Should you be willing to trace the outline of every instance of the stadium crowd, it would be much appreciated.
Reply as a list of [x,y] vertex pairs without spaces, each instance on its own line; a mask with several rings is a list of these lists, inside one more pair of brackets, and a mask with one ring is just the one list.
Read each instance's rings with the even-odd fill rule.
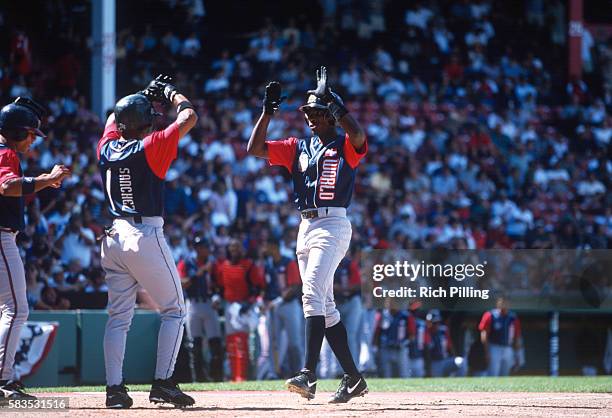
[[[543,2],[528,1],[518,15],[508,15],[508,3],[482,0],[414,2],[397,17],[386,9],[386,1],[320,1],[321,21],[309,22],[299,17],[281,22],[267,21],[259,30],[242,34],[234,49],[212,48],[209,44],[223,40],[206,32],[206,10],[202,1],[161,2],[159,7],[183,22],[180,32],[153,20],[139,29],[118,30],[116,52],[119,96],[142,89],[159,71],[174,74],[177,86],[195,101],[200,118],[197,127],[181,141],[178,157],[167,177],[165,230],[177,264],[196,257],[196,245],[204,239],[220,269],[230,242],[237,240],[262,277],[257,305],[264,325],[253,324],[252,331],[261,336],[280,292],[266,292],[277,244],[278,256],[293,261],[299,213],[291,208],[292,192],[287,173],[246,154],[245,145],[260,110],[264,83],[277,79],[287,97],[269,129],[271,139],[310,134],[298,107],[304,102],[306,89],[314,87],[314,67],[326,63],[331,81],[368,133],[369,152],[357,175],[356,192],[348,214],[353,224],[353,245],[344,272],[338,271],[339,304],[358,319],[348,334],[374,336],[375,312],[351,301],[359,294],[359,255],[362,249],[409,248],[609,248],[612,241],[611,147],[612,125],[612,42],[596,40],[587,30],[582,42],[584,78],[567,80],[563,64],[567,45],[565,8],[560,0],[544,8]],[[73,176],[60,191],[44,191],[28,202],[26,231],[17,237],[27,266],[28,298],[32,309],[104,308],[106,289],[96,239],[109,222],[94,149],[102,130],[102,121],[88,109],[86,63],[73,51],[88,50],[87,37],[69,25],[59,36],[64,47],[47,63],[48,56],[37,56],[36,34],[15,26],[1,66],[0,86],[3,102],[20,95],[44,100],[50,112],[44,125],[50,138],[37,140],[23,167],[34,176],[60,162],[72,167]],[[210,292],[218,292],[222,302],[224,290],[212,274]],[[143,307],[155,307],[145,293],[138,300]],[[353,342],[367,351],[370,341]],[[272,357],[260,341],[259,352]],[[284,374],[277,369],[260,378]],[[371,360],[362,352],[362,367]]]

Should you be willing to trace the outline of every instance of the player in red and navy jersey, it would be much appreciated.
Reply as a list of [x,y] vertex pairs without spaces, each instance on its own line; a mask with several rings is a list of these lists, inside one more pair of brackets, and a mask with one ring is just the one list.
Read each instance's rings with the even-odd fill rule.
[[18,98],[0,110],[0,398],[13,399],[34,399],[34,396],[24,393],[22,383],[14,379],[14,360],[20,339],[20,332],[28,316],[28,304],[26,294],[26,283],[24,267],[16,242],[17,234],[25,228],[24,219],[24,197],[48,187],[60,187],[62,181],[70,175],[70,170],[62,165],[55,165],[51,172],[34,177],[23,176],[18,153],[26,153],[37,136],[46,137],[40,130],[41,119],[44,109],[34,101],[26,98]]
[[[113,224],[102,241],[101,264],[105,271],[108,285],[108,305],[109,319],[106,325],[104,344],[107,387],[106,406],[110,408],[129,408],[132,404],[123,381],[122,366],[127,334],[133,315],[139,285],[143,287],[160,307],[161,322],[155,374],[149,397],[150,402],[173,404],[178,407],[194,405],[194,399],[183,393],[171,378],[182,337],[186,313],[180,277],[163,233],[164,179],[171,163],[176,158],[178,141],[193,128],[198,119],[193,106],[171,83],[168,76],[160,76],[143,91],[120,99],[108,119],[97,148],[98,164],[102,178],[109,211],[114,219]],[[155,113],[151,101],[165,102],[176,109],[177,119],[165,129],[151,133]]]
[[462,357],[455,357],[449,327],[442,322],[442,316],[438,310],[432,310],[427,313],[426,319],[428,338],[427,350],[431,368],[431,377],[444,377],[456,374],[461,371],[464,361]]
[[[334,301],[333,288],[334,273],[349,247],[352,231],[346,212],[352,196],[357,166],[367,152],[367,143],[364,130],[346,109],[340,97],[328,87],[325,66],[317,72],[317,88],[308,92],[307,103],[300,108],[313,134],[310,138],[289,138],[277,141],[266,141],[266,132],[272,116],[282,101],[280,84],[276,82],[269,83],[264,96],[263,111],[252,132],[247,149],[250,154],[269,160],[270,164],[283,166],[291,173],[294,187],[294,202],[302,217],[298,235],[296,252],[303,285],[303,309],[306,320],[306,343],[305,366],[299,374],[287,381],[288,388],[306,398],[313,399],[316,391],[316,379],[315,372],[324,335],[328,341],[345,373],[339,388],[330,402],[343,403],[356,396],[367,394],[367,384],[355,365],[349,349],[346,328],[342,323]],[[337,125],[346,133],[338,136]]]
[[508,376],[512,367],[519,363],[518,354],[518,349],[520,348],[521,326],[519,318],[513,311],[509,310],[509,302],[503,297],[499,297],[496,302],[496,308],[484,313],[479,324],[479,329],[481,333],[481,340],[484,346],[485,356],[488,363],[488,376]]

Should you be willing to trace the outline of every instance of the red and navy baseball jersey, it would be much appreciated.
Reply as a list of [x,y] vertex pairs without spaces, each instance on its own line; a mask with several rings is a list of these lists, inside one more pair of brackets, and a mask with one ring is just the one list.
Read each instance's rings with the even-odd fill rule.
[[292,137],[283,140],[273,141],[267,141],[269,160],[270,165],[282,165],[291,173],[294,186],[294,201],[299,211],[320,207],[349,207],[354,187],[356,169],[360,162],[367,152],[367,140],[359,153],[350,142],[348,134],[343,137],[339,137],[332,141],[325,143],[317,136],[304,139],[299,139]]
[[[9,197],[0,195],[0,227],[9,228],[15,230],[23,230],[24,226],[24,201],[23,196],[17,197]],[[15,151],[4,144],[0,144],[0,185],[9,180],[22,177],[23,176],[18,155]]]
[[164,130],[155,132],[141,140],[135,139],[123,139],[114,122],[106,127],[97,147],[98,163],[110,212],[113,217],[150,216],[162,216],[164,208],[164,179],[172,161],[176,158],[179,135],[178,124],[173,123]]
[[520,337],[521,329],[520,322],[517,315],[512,311],[508,311],[505,315],[498,309],[493,309],[484,313],[479,325],[479,331],[487,330],[489,343],[498,345],[509,346],[513,345],[516,339]]
[[408,344],[408,319],[409,315],[407,311],[401,310],[393,313],[385,308],[376,318],[375,332],[379,335],[380,347],[387,348],[399,348]]
[[449,350],[452,349],[452,345],[449,328],[445,324],[440,324],[436,326],[432,326],[429,330],[429,342],[428,346],[431,359],[435,361],[438,360],[443,360],[449,356]]
[[[279,261],[275,261],[270,257],[265,261],[264,270],[265,287],[264,300],[273,300],[278,297],[281,296],[283,291],[292,286],[302,284],[297,263],[295,260],[287,257],[281,257]],[[285,301],[292,300],[298,296],[296,293],[293,297]]]
[[423,358],[426,346],[429,344],[429,335],[426,328],[426,322],[419,318],[417,318],[411,313],[408,318],[408,331],[410,340],[409,347],[409,357],[412,359],[416,359]]

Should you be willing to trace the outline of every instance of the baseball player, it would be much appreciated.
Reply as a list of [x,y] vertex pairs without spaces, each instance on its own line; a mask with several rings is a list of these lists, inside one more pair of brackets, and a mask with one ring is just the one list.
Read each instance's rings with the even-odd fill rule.
[[389,309],[385,309],[376,314],[376,321],[373,344],[379,348],[380,364],[382,372],[382,377],[387,378],[394,377],[394,370],[397,371],[397,377],[405,378],[409,377],[408,326],[409,313],[405,310]]
[[[107,229],[101,247],[101,264],[105,271],[108,285],[108,308],[109,316],[104,337],[104,347],[107,385],[106,406],[110,408],[128,408],[133,404],[123,382],[122,366],[127,334],[133,316],[137,292],[141,285],[160,307],[161,323],[159,332],[156,369],[149,397],[150,402],[169,403],[181,407],[193,405],[194,399],[183,393],[171,378],[182,337],[186,311],[179,275],[163,233],[164,178],[172,161],[176,158],[178,141],[193,128],[198,118],[193,106],[185,96],[177,92],[167,76],[158,76],[144,91],[124,97],[116,103],[113,114],[109,116],[102,136],[96,148],[108,209],[114,219],[111,227]],[[164,130],[150,133],[155,114],[150,100],[163,101],[176,107],[177,119]]]
[[[317,379],[315,373],[323,338],[327,339],[345,373],[339,388],[330,403],[346,403],[353,397],[365,395],[368,391],[366,382],[356,367],[350,352],[346,331],[334,302],[333,287],[334,273],[349,247],[352,229],[345,212],[351,200],[357,166],[367,152],[367,143],[364,131],[355,119],[351,116],[338,95],[332,92],[327,83],[326,68],[322,67],[317,73],[317,89],[308,91],[307,103],[300,108],[313,135],[304,139],[291,138],[275,141],[266,141],[266,132],[272,116],[282,103],[280,83],[270,82],[266,87],[263,103],[263,111],[255,126],[246,149],[252,155],[268,159],[270,164],[284,166],[291,174],[293,179],[295,203],[302,216],[298,234],[296,252],[303,285],[303,309],[306,320],[306,344],[304,368],[294,377],[286,381],[288,389],[308,399],[315,397]],[[345,135],[338,137],[336,123],[345,131]]]
[[214,259],[209,255],[209,243],[205,238],[196,237],[192,243],[196,253],[195,256],[184,259],[179,262],[177,268],[184,283],[187,314],[187,334],[193,343],[195,372],[197,381],[205,381],[204,362],[202,352],[204,337],[206,337],[210,354],[210,360],[208,370],[209,377],[215,381],[223,381],[223,348],[222,344],[220,320],[214,305],[218,302],[219,296],[213,294],[212,272]]
[[244,256],[244,248],[238,240],[232,239],[228,246],[228,258],[218,267],[216,281],[223,290],[223,297],[226,301],[225,316],[226,347],[232,375],[232,381],[246,381],[248,377],[249,357],[249,332],[257,327],[257,318],[251,308],[257,296],[265,286],[262,269],[250,259]]
[[268,303],[272,326],[272,339],[275,343],[278,355],[277,360],[280,375],[288,375],[297,369],[303,358],[304,354],[302,309],[299,300],[302,284],[297,263],[294,258],[285,257],[281,255],[278,241],[270,239],[266,245],[265,276],[266,287],[264,298]]
[[[409,351],[409,361],[410,377],[425,377],[425,351],[426,347],[429,342],[429,335],[427,332],[426,321],[418,317],[417,309],[411,309],[408,321]],[[419,302],[417,306],[421,306]]]
[[514,312],[509,310],[509,302],[503,297],[499,297],[496,301],[496,308],[488,311],[484,313],[479,324],[479,328],[481,335],[481,341],[484,347],[485,358],[488,364],[488,376],[508,376],[512,367],[521,362],[517,355],[519,348],[521,332],[521,325],[518,317]]
[[427,348],[430,361],[432,377],[444,377],[454,375],[461,370],[463,363],[463,357],[454,357],[452,342],[448,326],[442,323],[442,318],[438,310],[430,310],[426,317],[426,322],[428,335],[428,344]]
[[44,109],[34,101],[26,98],[17,98],[14,102],[3,107],[0,111],[0,315],[0,398],[13,399],[35,399],[34,396],[26,394],[20,381],[14,380],[14,360],[20,338],[20,332],[28,316],[28,304],[26,294],[26,283],[24,267],[16,242],[17,234],[25,228],[24,215],[24,197],[48,187],[60,187],[62,181],[70,175],[70,170],[62,165],[55,165],[51,172],[34,177],[23,176],[18,153],[26,153],[37,136],[46,137],[40,130],[41,119]]

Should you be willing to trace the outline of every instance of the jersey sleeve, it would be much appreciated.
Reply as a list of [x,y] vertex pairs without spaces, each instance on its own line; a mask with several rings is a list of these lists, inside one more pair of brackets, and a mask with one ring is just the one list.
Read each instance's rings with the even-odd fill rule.
[[110,140],[113,140],[121,138],[121,134],[118,130],[115,122],[106,125],[103,133],[98,143],[97,150],[97,154],[98,160],[100,157],[101,149],[104,144]]
[[291,137],[284,140],[272,141],[266,141],[268,151],[269,165],[277,165],[284,166],[290,172],[292,172],[293,164],[297,148],[297,138]]
[[7,150],[8,151],[0,152],[0,185],[6,182],[6,181],[21,177],[19,173],[19,162],[18,158],[14,153]]
[[367,137],[363,145],[361,152],[358,152],[350,141],[348,133],[345,135],[344,150],[344,156],[349,165],[354,169],[358,166],[362,158],[367,154],[368,148]]
[[292,261],[288,263],[286,271],[286,282],[287,286],[300,285],[301,285],[301,280],[297,263],[296,262],[292,260]]
[[349,266],[349,284],[352,285],[360,285],[361,283],[361,276],[360,272],[359,265],[356,260],[352,260]]
[[407,335],[411,338],[412,338],[416,336],[416,321],[413,315],[408,316],[407,325]]
[[185,262],[186,261],[182,259],[178,262],[177,266],[177,270],[180,278],[187,278],[188,274],[187,273],[187,263]]
[[146,159],[149,166],[158,178],[164,179],[172,161],[176,158],[179,138],[179,129],[178,125],[175,121],[164,130],[155,132],[148,136],[144,140],[144,147]]
[[519,339],[521,336],[521,325],[520,321],[518,317],[516,317],[514,322],[516,323],[514,325],[515,329],[515,333],[514,337],[515,339]]
[[483,315],[478,327],[479,331],[485,331],[489,332],[491,327],[492,317],[491,313],[487,311]]
[[263,269],[259,266],[252,262],[251,263],[248,273],[251,284],[261,289],[265,289],[265,280],[263,272]]

